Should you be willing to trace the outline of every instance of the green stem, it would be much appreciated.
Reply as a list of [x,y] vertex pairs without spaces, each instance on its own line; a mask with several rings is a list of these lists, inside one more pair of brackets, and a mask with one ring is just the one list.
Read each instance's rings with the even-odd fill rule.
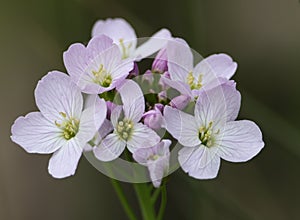
[[155,212],[153,204],[151,202],[151,198],[150,191],[146,183],[136,183],[138,184],[134,184],[134,187],[138,200],[142,215],[143,219],[144,220],[155,220]]
[[157,187],[151,197],[151,203],[154,205],[156,203],[157,199],[160,194],[161,190],[161,187],[158,188]]
[[118,181],[114,179],[111,178],[111,181],[117,195],[123,207],[123,208],[127,215],[130,220],[137,220],[137,219],[129,204],[123,191]]
[[165,183],[160,187],[162,188],[161,191],[161,202],[159,211],[158,215],[157,220],[162,220],[164,215],[165,210],[167,202],[167,196],[166,185]]

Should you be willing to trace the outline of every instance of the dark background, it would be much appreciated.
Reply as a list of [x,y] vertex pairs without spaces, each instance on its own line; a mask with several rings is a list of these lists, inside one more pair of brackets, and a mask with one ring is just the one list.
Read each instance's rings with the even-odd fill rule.
[[[300,104],[299,100],[300,94],[300,3],[296,0],[254,0],[250,1],[232,0],[223,1],[211,0],[160,1],[116,0],[103,1],[63,0],[44,1],[40,0],[14,0],[6,1],[0,0],[0,112],[0,220],[33,220],[126,219],[123,211],[107,177],[101,174],[82,158],[75,176],[62,180],[53,179],[47,172],[47,165],[50,155],[30,155],[10,141],[10,127],[16,118],[36,109],[33,92],[38,80],[49,71],[55,69],[63,71],[62,53],[73,42],[88,42],[92,26],[97,19],[111,17],[123,17],[133,25],[139,37],[147,37],[162,27],[168,27],[174,35],[185,38],[194,49],[204,56],[219,52],[225,52],[231,55],[239,65],[238,71],[234,77],[243,96],[240,117],[255,120],[260,126],[264,134],[265,148],[255,159],[247,163],[235,164],[223,161],[218,178],[207,181],[200,181],[192,179],[179,170],[172,175],[168,187],[168,205],[165,219],[262,219],[299,219],[300,197],[299,161],[300,157]],[[125,184],[129,197],[133,197],[129,184]]]

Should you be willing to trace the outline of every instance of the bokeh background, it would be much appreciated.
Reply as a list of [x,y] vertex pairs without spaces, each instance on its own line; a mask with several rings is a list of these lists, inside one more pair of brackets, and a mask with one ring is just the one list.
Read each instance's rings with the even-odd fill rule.
[[[62,53],[73,42],[88,42],[93,23],[98,19],[110,17],[124,17],[135,27],[138,36],[147,37],[162,27],[168,27],[174,35],[185,38],[194,49],[204,56],[219,52],[227,52],[239,63],[238,71],[234,77],[243,96],[240,117],[255,120],[261,127],[266,145],[262,152],[253,160],[247,163],[235,164],[223,161],[218,178],[207,181],[198,181],[190,178],[179,170],[172,176],[168,186],[168,205],[165,219],[195,220],[202,219],[251,219],[264,220],[299,219],[300,213],[300,101],[300,3],[296,0],[254,0],[250,1],[230,0],[225,1],[209,0],[169,0],[165,1],[113,0],[106,1],[80,0],[0,0],[0,11],[0,158],[0,220],[33,220],[126,219],[123,211],[107,177],[98,172],[83,157],[75,176],[62,180],[53,179],[47,172],[48,155],[30,155],[10,141],[10,127],[17,116],[36,110],[33,93],[37,81],[50,70],[57,69],[63,71]],[[134,197],[129,184],[123,184],[129,197]]]

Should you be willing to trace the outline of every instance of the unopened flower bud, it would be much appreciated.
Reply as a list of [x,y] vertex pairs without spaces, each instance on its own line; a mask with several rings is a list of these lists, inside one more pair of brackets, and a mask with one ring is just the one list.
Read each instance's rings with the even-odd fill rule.
[[189,96],[184,95],[180,95],[174,98],[170,101],[170,106],[177,109],[181,110],[185,108],[189,103],[191,99]]
[[154,80],[153,73],[149,70],[148,70],[143,74],[142,79],[143,82],[148,82],[146,83],[152,84]]
[[152,72],[156,73],[160,73],[161,74],[167,71],[168,70],[167,63],[167,55],[166,48],[162,49],[161,49],[156,56],[154,61],[152,65]]
[[153,109],[147,112],[143,115],[144,119],[144,124],[148,126],[150,128],[156,130],[160,129],[164,123],[164,119],[162,115],[163,105],[160,104],[156,104]]

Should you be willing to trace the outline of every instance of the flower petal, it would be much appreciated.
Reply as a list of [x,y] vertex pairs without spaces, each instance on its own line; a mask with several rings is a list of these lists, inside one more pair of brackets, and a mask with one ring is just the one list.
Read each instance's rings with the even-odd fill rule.
[[132,120],[132,121],[137,122],[141,119],[143,114],[145,110],[145,102],[143,94],[141,89],[138,84],[131,80],[126,80],[124,84],[121,87],[117,88],[122,100],[124,113],[125,117]]
[[125,148],[126,143],[120,139],[117,135],[113,133],[106,136],[106,138],[101,142],[99,146],[94,148],[94,153],[97,159],[101,160],[102,161],[111,161],[117,158],[121,155]]
[[79,43],[75,43],[70,46],[67,51],[64,52],[63,55],[64,64],[66,68],[68,73],[71,77],[72,80],[78,85],[80,80],[86,69],[89,63],[88,54],[87,56],[87,51],[84,45]]
[[113,126],[113,127],[117,127],[117,124],[122,112],[122,106],[118,106],[120,105],[117,106],[112,110],[111,115],[111,122]]
[[64,178],[75,174],[79,160],[82,154],[83,148],[75,137],[74,139],[69,140],[66,144],[53,154],[54,155],[50,158],[49,163],[48,170],[51,175],[56,178]]
[[44,117],[42,115],[40,112],[32,112],[23,117],[17,118],[11,129],[12,134],[11,138],[14,142],[18,144],[23,148],[29,153],[39,153],[43,154],[52,153],[58,149],[65,144],[66,140],[61,136],[61,130],[56,126]]
[[187,80],[188,73],[193,70],[193,56],[191,50],[189,46],[183,39],[177,38],[169,41],[167,45],[168,68],[168,70],[171,79],[177,81],[186,82]]
[[88,99],[86,105],[87,108],[83,111],[80,119],[79,130],[76,136],[81,143],[85,144],[93,138],[105,119],[106,119],[107,108],[106,104],[104,100],[99,98],[97,95],[92,95],[88,97]]
[[135,48],[136,48],[137,38],[134,30],[130,24],[128,22],[121,18],[115,18],[113,19],[109,18],[105,20],[98,20],[95,24],[92,30],[92,37],[97,36],[103,34],[111,38],[115,44],[119,45],[119,46],[122,51],[122,47],[120,44],[120,40],[122,39],[124,43],[124,47],[129,48],[128,54],[132,54]]
[[105,119],[99,130],[99,137],[100,139],[104,139],[109,133],[113,131],[113,126],[111,122],[109,120]]
[[237,63],[233,61],[231,57],[226,54],[214,54],[204,59],[200,62],[198,63],[194,69],[194,74],[197,79],[199,74],[203,74],[203,83],[205,84],[217,78],[218,77],[223,77],[229,79],[233,76],[237,68]]
[[168,41],[171,37],[171,34],[169,30],[165,29],[162,29],[157,32],[148,40],[137,48],[135,51],[133,56],[139,58],[137,59],[142,59],[147,57],[158,51],[164,47],[165,47]]
[[228,121],[235,120],[238,114],[240,107],[241,98],[240,93],[236,90],[235,85],[225,83],[212,89],[208,90],[202,90],[199,95],[195,108],[195,116],[197,123],[203,126],[208,126],[209,123],[212,122],[214,127],[218,128],[218,129],[222,127]]
[[138,124],[134,124],[131,138],[127,141],[127,147],[129,150],[129,151],[133,153],[136,150],[140,148],[144,148],[151,147],[157,144],[160,140],[160,138],[153,130],[149,128],[145,125],[141,123],[136,123]]
[[202,145],[201,146],[192,148],[185,147],[180,150],[178,154],[178,159],[181,166],[184,171],[189,174],[189,176],[193,177],[197,179],[211,179],[216,177],[220,166],[220,159],[216,154],[216,148],[208,148]]
[[97,131],[96,133],[92,140],[91,140],[85,145],[84,150],[85,152],[92,151],[94,147],[95,146],[99,145],[102,140],[110,133],[113,131],[113,127],[110,121],[106,119],[105,119],[100,128],[99,129],[98,133]]
[[183,146],[192,147],[199,145],[200,145],[201,141],[199,139],[199,128],[196,123],[194,117],[177,109],[167,106],[164,109],[164,115],[166,123],[166,127],[167,131],[183,145]]
[[223,136],[220,140],[220,145],[218,155],[222,158],[228,161],[235,162],[243,162],[247,161],[251,159],[261,151],[264,146],[264,143],[262,139],[262,134],[258,126],[254,122],[246,120],[241,120],[243,121],[238,121],[228,122],[224,128],[222,132]]
[[164,83],[164,84],[169,86],[174,89],[175,89],[181,93],[182,95],[186,95],[187,96],[192,97],[192,92],[190,88],[185,82],[172,80],[167,78],[163,76],[161,78],[162,83]]
[[160,158],[155,161],[148,161],[148,165],[147,165],[150,175],[150,177],[154,186],[154,187],[158,188],[160,185],[163,177],[168,173],[169,169],[169,155],[164,155],[164,156]]
[[62,119],[61,111],[69,117],[71,117],[79,119],[82,111],[83,105],[83,100],[82,95],[80,90],[70,79],[67,75],[58,71],[50,72],[39,81],[37,86],[35,90],[35,95],[36,103],[42,114],[46,118],[54,123],[57,119]]
[[[88,57],[89,59],[93,59],[97,58],[100,54],[104,53],[107,51],[114,51],[115,47],[117,50],[118,48],[113,45],[113,40],[109,37],[105,35],[99,35],[97,36],[92,38],[89,42],[86,48]],[[120,55],[120,51],[116,51],[119,53]]]

